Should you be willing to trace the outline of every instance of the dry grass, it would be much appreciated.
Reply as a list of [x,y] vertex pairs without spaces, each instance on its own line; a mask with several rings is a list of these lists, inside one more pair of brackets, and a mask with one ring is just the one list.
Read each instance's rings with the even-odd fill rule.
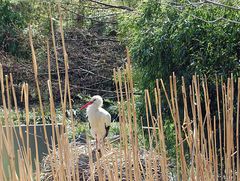
[[[111,145],[104,145],[106,146],[103,152],[103,155],[100,159],[98,154],[93,149],[91,155],[89,155],[88,148],[88,144],[75,144],[77,145],[71,144],[71,152],[76,152],[75,156],[76,156],[72,162],[74,162],[74,160],[78,160],[76,164],[70,166],[73,167],[76,172],[78,167],[79,171],[79,180],[90,180],[91,176],[90,172],[94,171],[93,174],[94,180],[119,180],[120,177],[122,181],[123,180],[127,180],[131,179],[126,177],[131,175],[132,180],[136,180],[134,176],[134,168],[132,164],[133,162],[133,155],[127,158],[130,160],[124,160],[124,153],[121,149],[111,147]],[[60,163],[59,155],[57,151],[56,156],[56,160],[54,160],[54,155],[51,154],[44,158],[42,165],[42,172],[41,176],[42,180],[50,181],[54,180],[51,171],[51,167],[57,168]],[[151,159],[152,156],[151,153],[144,150],[139,150],[139,164],[142,170],[140,176],[141,180],[145,180],[145,176],[146,168],[150,169],[155,172],[153,165],[148,165],[147,160]],[[160,163],[160,158],[156,156],[157,164],[156,170],[157,176],[156,180],[161,180]],[[94,170],[91,170],[90,164],[91,162]],[[126,173],[129,172],[128,168],[132,169],[130,173]],[[93,143],[90,147],[94,147]],[[111,172],[108,171],[111,170]]]
[[[238,90],[235,94],[233,77],[229,78],[226,83],[222,81],[220,86],[216,80],[216,89],[217,109],[215,114],[211,113],[207,79],[200,81],[198,76],[193,76],[192,85],[186,86],[182,77],[181,100],[177,92],[177,79],[175,75],[170,76],[170,87],[166,88],[163,81],[156,80],[156,87],[154,93],[155,103],[151,102],[149,91],[145,91],[147,131],[150,147],[148,151],[140,148],[138,136],[143,130],[139,132],[135,101],[131,62],[128,54],[128,61],[124,69],[114,70],[114,76],[118,101],[120,132],[120,142],[118,148],[109,143],[102,151],[104,155],[100,158],[94,152],[94,147],[88,140],[86,145],[77,145],[74,141],[70,144],[66,134],[59,134],[62,132],[57,125],[54,99],[50,73],[48,82],[49,98],[52,126],[52,131],[57,133],[51,138],[54,144],[50,147],[46,130],[44,131],[45,139],[48,149],[48,155],[45,159],[42,168],[37,152],[35,160],[31,156],[31,151],[29,143],[29,128],[25,133],[21,132],[18,138],[18,154],[15,156],[13,139],[17,135],[12,119],[8,115],[13,106],[19,121],[19,115],[12,75],[4,77],[1,64],[0,71],[2,101],[6,131],[3,131],[3,126],[0,121],[0,179],[5,181],[9,175],[11,181],[54,180],[75,180],[131,180],[172,180],[169,175],[170,171],[165,140],[163,111],[162,106],[163,96],[167,103],[175,126],[176,138],[176,170],[175,175],[178,180],[240,180],[239,165],[239,113],[240,91],[240,78],[237,83]],[[65,48],[61,14],[59,9],[60,19],[60,29],[64,56],[65,72],[64,86],[59,84],[62,110],[64,114],[67,106],[72,107],[68,70],[68,57]],[[29,36],[32,53],[33,66],[43,124],[45,125],[44,112],[38,78],[38,67],[31,32],[31,27],[29,27]],[[22,99],[25,105],[26,119],[26,125],[29,126],[29,88],[26,82],[22,87]],[[3,153],[5,147],[9,162],[7,174],[3,167]],[[36,150],[38,150],[38,145],[36,131],[36,122],[34,122],[35,129],[34,136]],[[71,113],[71,123],[74,139],[75,131],[74,120]],[[179,99],[182,103],[184,112],[183,116],[180,116]],[[63,115],[62,123],[63,129],[67,125]],[[16,157],[18,159],[19,175],[15,163]],[[26,141],[22,138],[24,134],[28,135]],[[153,112],[152,105],[155,105],[156,114]],[[48,66],[51,60],[48,58]],[[190,155],[188,161],[186,155]],[[14,105],[10,104],[13,99]],[[34,164],[36,169],[32,170]],[[61,81],[58,74],[59,83]],[[21,148],[21,144],[26,145]]]

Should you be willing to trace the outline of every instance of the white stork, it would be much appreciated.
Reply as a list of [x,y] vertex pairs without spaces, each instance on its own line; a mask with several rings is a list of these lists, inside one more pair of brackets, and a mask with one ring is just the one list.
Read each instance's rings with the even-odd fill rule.
[[87,108],[87,116],[88,118],[91,135],[96,139],[96,148],[99,152],[100,151],[99,146],[99,144],[101,144],[107,136],[108,134],[111,122],[111,116],[106,110],[102,108],[103,104],[103,100],[101,96],[97,95],[96,95],[92,97],[90,101],[81,107],[80,110]]

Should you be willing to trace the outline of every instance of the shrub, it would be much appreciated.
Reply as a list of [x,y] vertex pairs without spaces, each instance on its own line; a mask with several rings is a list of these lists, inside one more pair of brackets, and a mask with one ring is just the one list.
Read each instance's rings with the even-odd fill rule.
[[[177,77],[184,76],[187,86],[191,81],[192,75],[196,74],[202,77],[206,75],[209,85],[211,103],[217,98],[211,95],[215,95],[214,83],[216,74],[224,78],[229,77],[232,72],[235,77],[239,76],[240,42],[240,29],[239,25],[240,19],[240,12],[232,9],[205,3],[200,5],[195,6],[188,3],[190,1],[178,1],[180,4],[168,3],[161,3],[157,0],[151,0],[143,3],[131,16],[127,15],[120,17],[119,30],[120,28],[120,36],[126,43],[130,50],[135,72],[135,80],[138,89],[144,95],[144,89],[154,90],[155,84],[155,79],[163,79],[165,84],[174,71]],[[139,107],[139,111],[144,112],[144,96],[141,97]],[[233,6],[236,1],[227,1],[228,5]],[[216,108],[216,105],[211,105],[211,108]],[[165,115],[170,114],[166,109]],[[180,90],[179,88],[179,98],[181,98]],[[172,124],[171,121],[165,124]],[[168,106],[163,104],[164,108]],[[180,80],[177,84],[181,84]],[[166,87],[170,87],[167,83]],[[180,104],[180,109],[183,108]]]
[[25,4],[23,3],[15,4],[8,1],[4,1],[0,3],[0,35],[1,49],[4,51],[16,56],[26,58],[29,54],[29,52],[25,46],[20,42],[24,39],[23,34],[23,29],[27,27],[27,18],[23,12],[24,11],[19,11],[19,8]]

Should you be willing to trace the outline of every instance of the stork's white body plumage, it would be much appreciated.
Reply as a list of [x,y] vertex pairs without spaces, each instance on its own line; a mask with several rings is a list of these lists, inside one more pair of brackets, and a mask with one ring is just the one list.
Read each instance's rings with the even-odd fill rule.
[[87,112],[88,120],[90,124],[90,129],[92,136],[100,141],[101,141],[107,136],[108,130],[107,130],[111,123],[111,116],[107,111],[102,108],[101,107],[97,108],[92,105],[87,108]]
[[111,121],[111,116],[106,110],[102,108],[103,102],[103,100],[101,96],[96,95],[91,98],[90,102],[89,102],[80,108],[81,109],[87,108],[87,115],[90,127],[90,131],[92,136],[96,139],[97,148],[98,148],[98,144],[104,141],[104,139],[107,135],[110,127]]

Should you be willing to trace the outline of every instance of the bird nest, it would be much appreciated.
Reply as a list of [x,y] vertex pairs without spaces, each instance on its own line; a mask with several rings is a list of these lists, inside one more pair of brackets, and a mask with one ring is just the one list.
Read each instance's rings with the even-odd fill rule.
[[[134,174],[136,168],[138,168],[140,180],[147,180],[148,175],[152,174],[155,181],[156,180],[162,180],[161,176],[160,163],[160,156],[154,155],[154,159],[151,160],[153,154],[143,149],[138,150],[138,161],[134,161],[134,155],[131,149],[128,152],[128,154],[124,154],[124,151],[118,148],[106,147],[100,159],[94,148],[89,155],[89,146],[86,144],[79,144],[71,145],[72,160],[66,159],[73,164],[65,163],[61,163],[58,151],[54,154],[47,155],[43,160],[42,165],[42,173],[41,178],[45,181],[53,181],[52,170],[57,170],[60,164],[71,165],[72,168],[67,168],[68,171],[69,169],[72,181],[74,176],[73,177],[72,171],[74,170],[76,176],[78,176],[80,181],[85,180],[90,180],[94,178],[95,181],[102,180],[113,180],[117,177],[119,181],[120,180],[131,180],[136,180]],[[64,153],[62,156],[64,157]]]

